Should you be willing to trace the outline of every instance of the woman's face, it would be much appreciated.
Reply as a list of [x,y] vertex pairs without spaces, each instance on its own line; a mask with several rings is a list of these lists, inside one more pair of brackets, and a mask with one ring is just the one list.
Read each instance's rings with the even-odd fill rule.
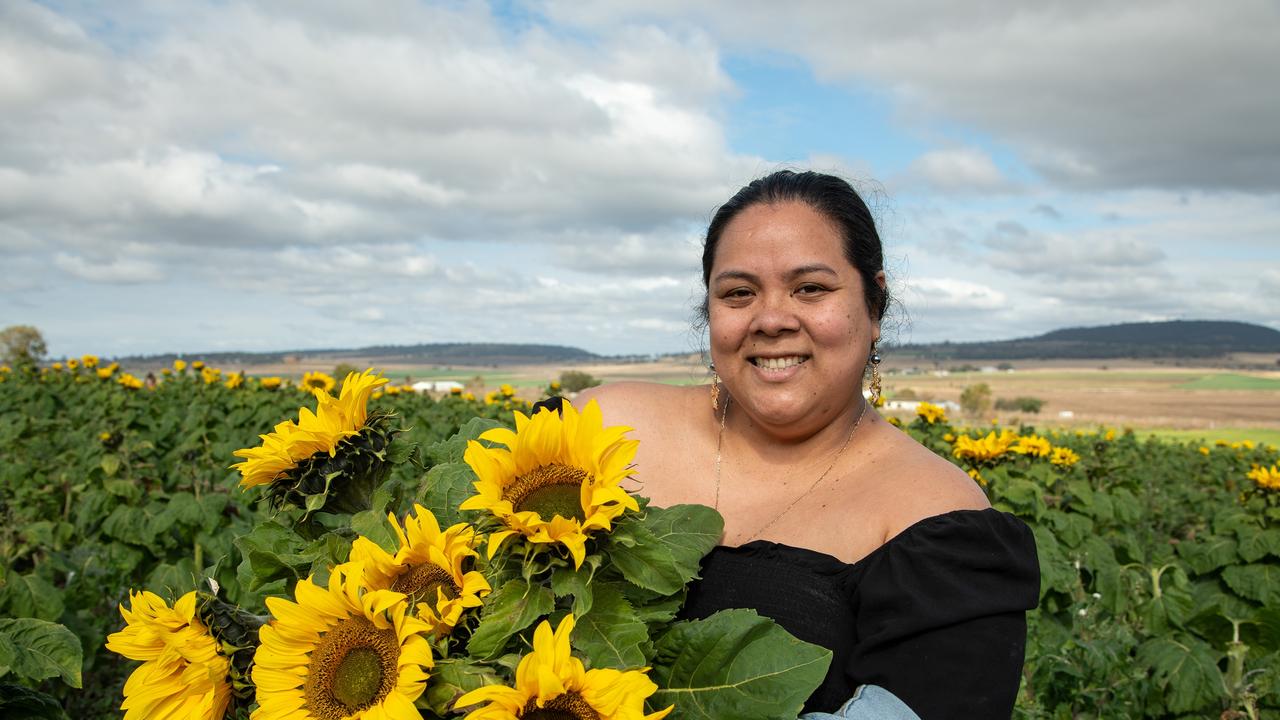
[[715,253],[708,289],[711,353],[715,367],[732,397],[754,421],[782,435],[799,435],[814,432],[860,401],[863,371],[871,343],[880,337],[879,323],[868,315],[860,275],[845,257],[839,229],[826,217],[800,201],[775,204],[756,204],[740,212],[724,229]]

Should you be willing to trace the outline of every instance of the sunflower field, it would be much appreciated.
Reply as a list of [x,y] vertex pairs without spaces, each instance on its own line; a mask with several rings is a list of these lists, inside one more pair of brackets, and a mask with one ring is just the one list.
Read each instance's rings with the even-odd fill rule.
[[[337,717],[792,718],[829,659],[752,612],[732,611],[696,623],[676,619],[684,587],[718,537],[718,515],[700,506],[654,507],[618,489],[635,446],[588,407],[534,415],[509,387],[478,400],[462,392],[436,399],[392,386],[371,373],[304,377],[301,386],[180,362],[151,383],[88,356],[37,371],[0,372],[0,718],[128,717],[269,718]],[[998,507],[1022,517],[1035,531],[1042,573],[1040,607],[1030,615],[1027,657],[1016,715],[1027,718],[1280,718],[1280,453],[1269,445],[1160,442],[1125,431],[1056,432],[1027,427],[960,428],[939,408],[924,404],[902,429],[968,471]],[[715,689],[729,684],[750,690],[735,698]]]

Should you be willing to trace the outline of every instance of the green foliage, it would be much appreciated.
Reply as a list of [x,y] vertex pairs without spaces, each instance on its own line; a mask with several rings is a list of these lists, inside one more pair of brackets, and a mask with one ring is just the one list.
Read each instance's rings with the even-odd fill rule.
[[1010,399],[1004,398],[996,398],[994,406],[996,410],[1016,411],[1034,414],[1038,414],[1043,406],[1044,402],[1042,399],[1026,396],[1021,396]]
[[650,701],[653,706],[662,707],[670,703],[679,703],[680,717],[698,720],[794,720],[812,688],[822,681],[831,661],[831,651],[793,638],[771,620],[760,617],[750,610],[721,611],[706,619],[675,624],[656,643],[657,666],[654,679],[660,689]]
[[602,381],[583,371],[573,370],[569,370],[561,373],[559,381],[563,389],[568,392],[574,393],[592,387],[600,385]]
[[[422,504],[445,525],[482,518],[456,509],[476,479],[463,460],[468,444],[524,407],[510,400],[491,405],[408,393],[381,397],[370,409],[392,414],[400,433],[388,444],[368,447],[389,465],[356,513],[340,516],[287,508],[277,513],[258,501],[262,490],[240,491],[231,451],[258,444],[257,436],[313,401],[294,390],[228,389],[189,372],[170,378],[154,390],[131,391],[84,371],[12,377],[0,385],[0,605],[0,717],[117,717],[123,680],[136,665],[104,651],[105,636],[121,627],[117,607],[131,590],[149,589],[171,599],[212,577],[232,604],[261,616],[266,596],[287,596],[301,577],[324,583],[332,565],[345,560],[356,533],[390,549],[395,539],[385,516]],[[1280,497],[1245,478],[1252,467],[1280,464],[1276,449],[1251,443],[1201,445],[1102,432],[1043,434],[1054,446],[1073,449],[1081,460],[1067,466],[1012,452],[976,464],[952,458],[953,426],[916,420],[907,429],[922,443],[979,475],[993,505],[1025,519],[1036,537],[1042,575],[1040,608],[1030,614],[1026,665],[1016,713],[1020,718],[1278,717],[1280,708]],[[676,702],[678,717],[792,718],[825,669],[829,653],[801,643],[750,612],[734,611],[693,623],[675,620],[686,586],[720,535],[719,515],[701,506],[646,507],[616,519],[613,532],[589,539],[581,568],[551,546],[531,545],[476,563],[495,587],[484,608],[460,627],[457,651],[439,659],[421,705],[442,718],[460,694],[508,676],[538,622],[575,613],[574,646],[588,667],[654,667],[653,678],[663,690],[650,701],[650,712]]]
[[959,403],[963,411],[971,415],[977,415],[987,412],[991,406],[991,389],[985,382],[964,387],[959,400]]

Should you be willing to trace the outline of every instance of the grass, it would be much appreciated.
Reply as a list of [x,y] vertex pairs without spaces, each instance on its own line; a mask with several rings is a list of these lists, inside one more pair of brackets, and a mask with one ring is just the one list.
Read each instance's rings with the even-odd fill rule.
[[1280,379],[1233,374],[1221,374],[1205,375],[1194,380],[1177,385],[1178,389],[1199,390],[1235,390],[1258,391],[1280,391]]
[[1219,429],[1185,430],[1159,429],[1135,429],[1135,433],[1142,436],[1153,435],[1159,438],[1178,441],[1202,440],[1209,443],[1219,440],[1230,442],[1236,442],[1248,440],[1280,447],[1280,429],[1272,428],[1223,428]]

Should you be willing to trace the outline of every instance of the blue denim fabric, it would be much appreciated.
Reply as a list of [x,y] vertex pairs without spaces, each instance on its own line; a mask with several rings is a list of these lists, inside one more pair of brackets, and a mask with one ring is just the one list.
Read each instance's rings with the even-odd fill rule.
[[905,703],[888,691],[876,685],[862,685],[857,688],[853,697],[834,714],[828,713],[806,713],[797,720],[921,720]]

